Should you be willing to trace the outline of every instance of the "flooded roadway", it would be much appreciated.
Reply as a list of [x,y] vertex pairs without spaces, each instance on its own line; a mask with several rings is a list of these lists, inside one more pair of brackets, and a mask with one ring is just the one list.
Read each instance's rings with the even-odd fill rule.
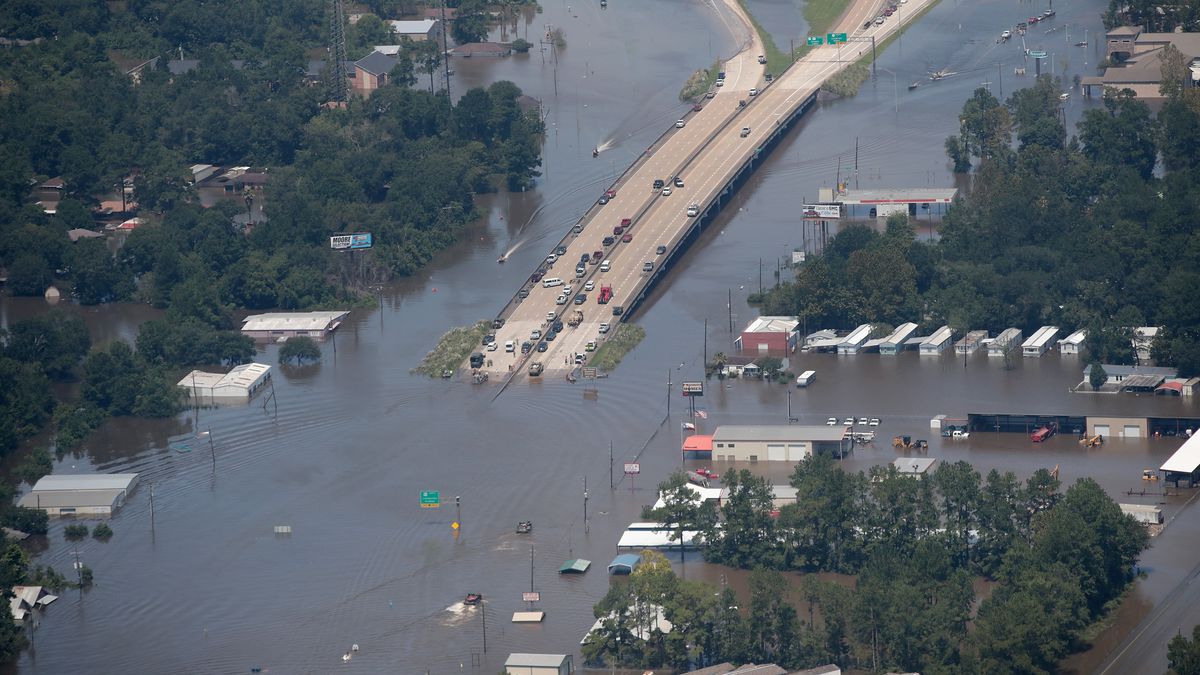
[[[731,51],[702,4],[679,1],[610,5],[609,11],[551,0],[528,28],[532,42],[547,23],[562,26],[569,46],[558,57],[557,97],[552,62],[542,67],[541,55],[456,62],[455,87],[506,77],[548,103],[546,160],[538,191],[483,199],[486,221],[414,278],[386,290],[380,311],[354,312],[317,365],[275,374],[278,406],[207,410],[167,422],[114,420],[57,470],[141,471],[145,481],[113,522],[111,542],[82,541],[78,554],[96,572],[97,586],[82,596],[68,591],[47,613],[17,669],[29,673],[77,673],[84,658],[96,672],[325,672],[335,667],[362,672],[498,672],[509,651],[573,651],[592,620],[591,608],[609,586],[605,570],[620,532],[654,496],[653,485],[679,464],[680,380],[701,375],[706,318],[709,352],[732,351],[725,294],[731,289],[737,329],[752,315],[744,296],[757,287],[760,258],[765,285],[773,281],[774,260],[803,244],[795,207],[849,165],[858,139],[861,187],[947,185],[953,182],[942,148],[964,100],[1005,61],[1004,92],[1010,94],[1020,44],[994,45],[995,35],[1031,13],[1026,3],[941,3],[881,56],[879,77],[852,100],[827,103],[810,114],[750,180],[638,314],[649,335],[611,377],[586,387],[555,380],[512,387],[494,401],[495,388],[414,377],[409,371],[447,328],[491,316],[599,191],[684,109],[675,94],[690,72]],[[1171,439],[1115,441],[1091,451],[1062,436],[1035,448],[1019,435],[979,434],[951,443],[927,433],[930,416],[983,411],[1196,415],[1196,408],[1176,399],[1071,395],[1082,364],[1056,355],[1005,371],[993,360],[922,359],[910,354],[897,358],[804,355],[799,365],[819,371],[814,388],[792,394],[793,415],[817,425],[830,415],[881,416],[880,438],[906,432],[931,437],[930,456],[1027,474],[1060,463],[1064,482],[1091,475],[1113,493],[1140,486],[1140,470],[1161,462],[1179,443]],[[752,382],[713,382],[701,405],[711,414],[706,424],[785,422],[787,388]],[[1135,592],[1134,609],[1157,604],[1192,565],[1195,509],[1185,511],[1145,559],[1152,575]],[[150,309],[107,307],[87,310],[95,336],[127,336]],[[528,587],[531,544],[545,624],[517,627],[508,622]],[[1056,21],[1097,32],[1102,2],[1060,8]],[[70,571],[73,554],[56,523],[44,562]],[[211,428],[216,450],[171,451],[170,440]],[[851,469],[889,461],[897,455],[882,441],[847,460]],[[643,474],[608,489],[610,440],[616,468],[637,458]],[[594,568],[582,577],[559,577],[554,570],[573,556],[592,559]],[[940,67],[962,74],[907,92],[904,84]],[[41,302],[4,300],[4,319],[28,313]],[[1059,44],[1072,58],[1067,72],[1090,74],[1081,49]],[[723,570],[689,560],[687,575],[718,580]],[[419,509],[420,490],[441,490],[442,509]],[[461,535],[452,536],[453,496],[463,496]],[[469,590],[484,593],[485,609],[465,609],[460,601]],[[1160,648],[1141,672],[1162,672],[1166,661]],[[613,148],[593,161],[589,148],[610,138]],[[1076,92],[1065,104],[1075,120],[1084,105]],[[535,521],[530,537],[512,532],[523,518]],[[495,265],[497,256],[518,241],[509,265]],[[348,665],[340,657],[355,642],[362,648]],[[275,538],[275,525],[291,525],[290,538]],[[276,363],[273,346],[258,360]],[[153,531],[148,495],[155,491]],[[584,524],[584,478],[589,496]]]

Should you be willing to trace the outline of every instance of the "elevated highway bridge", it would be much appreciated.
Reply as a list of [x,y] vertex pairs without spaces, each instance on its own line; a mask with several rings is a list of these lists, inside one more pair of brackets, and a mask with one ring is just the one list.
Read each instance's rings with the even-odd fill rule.
[[[589,355],[584,348],[589,341],[600,343],[635,312],[656,281],[666,275],[686,244],[699,232],[792,124],[814,103],[822,83],[862,57],[872,39],[879,43],[903,27],[908,17],[916,15],[933,0],[909,0],[881,24],[873,21],[888,3],[884,0],[857,0],[833,32],[847,33],[851,41],[835,46],[816,47],[768,84],[757,55],[764,53],[757,36],[725,64],[726,79],[713,96],[665,133],[609,188],[616,194],[605,204],[594,203],[560,244],[565,250],[543,275],[562,279],[564,286],[546,287],[528,277],[497,317],[503,324],[494,331],[498,349],[486,352],[485,370],[491,377],[524,376],[533,361],[544,364],[544,376],[559,376],[576,365],[575,354]],[[564,322],[578,308],[585,316],[578,327],[564,327],[542,352],[521,353],[522,342],[537,343],[545,338],[531,339],[535,329],[544,336],[556,318]],[[610,264],[606,272],[599,263],[588,263],[583,277],[576,277],[576,266],[583,254],[599,251]],[[652,187],[657,179],[670,186],[676,176],[685,184],[668,195]],[[631,219],[627,243],[613,231],[625,219]],[[602,286],[611,286],[614,297],[606,304],[597,304]],[[572,287],[565,304],[556,303],[565,286]],[[582,306],[572,302],[579,292],[588,295]],[[612,326],[608,335],[599,333],[601,322]],[[687,215],[691,204],[697,205],[696,216]],[[595,290],[583,291],[586,282],[593,281]],[[509,340],[515,344],[512,354],[505,351]],[[615,237],[615,243],[604,245],[604,237]]]

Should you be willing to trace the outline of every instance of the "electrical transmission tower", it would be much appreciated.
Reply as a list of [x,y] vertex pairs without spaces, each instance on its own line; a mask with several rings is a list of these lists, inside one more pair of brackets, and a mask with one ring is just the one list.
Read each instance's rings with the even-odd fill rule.
[[346,66],[347,56],[345,40],[345,30],[344,9],[342,0],[329,0],[330,26],[329,35],[330,43],[328,56],[331,61],[331,67],[327,69],[331,79],[331,101],[344,104],[347,100],[347,77]]

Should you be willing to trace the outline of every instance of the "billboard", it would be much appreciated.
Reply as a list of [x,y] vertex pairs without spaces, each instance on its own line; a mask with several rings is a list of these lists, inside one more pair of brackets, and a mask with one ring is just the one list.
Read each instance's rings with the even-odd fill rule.
[[359,250],[372,248],[373,242],[372,233],[352,233],[348,234],[334,235],[330,237],[330,245],[332,250]]
[[682,382],[682,392],[684,397],[703,396],[703,381],[694,381],[690,382]]
[[802,206],[804,219],[839,219],[841,204],[806,204]]
[[624,473],[627,475],[635,475],[640,474],[640,463],[626,463],[624,466]]

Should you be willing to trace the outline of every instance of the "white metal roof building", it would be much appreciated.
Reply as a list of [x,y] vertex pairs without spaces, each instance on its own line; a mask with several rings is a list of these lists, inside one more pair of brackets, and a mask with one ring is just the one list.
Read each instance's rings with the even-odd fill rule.
[[851,333],[841,340],[837,347],[838,354],[843,355],[856,354],[863,345],[869,339],[873,328],[869,323],[858,325]]
[[921,341],[918,348],[921,355],[938,355],[942,353],[952,345],[953,330],[948,326],[942,326],[932,334]]
[[280,341],[288,337],[307,336],[319,341],[326,339],[328,335],[339,327],[342,321],[349,313],[348,311],[317,311],[301,313],[269,313],[249,316],[243,321],[242,333],[256,340],[269,341]]
[[215,405],[223,403],[245,403],[269,383],[271,366],[259,363],[250,363],[236,366],[228,373],[224,374],[194,370],[182,378],[176,385],[188,390],[192,400],[202,405]]
[[1048,350],[1053,339],[1059,331],[1059,327],[1047,325],[1042,327],[1026,340],[1022,345],[1022,355],[1028,357],[1040,357]]
[[45,476],[37,482],[29,493],[20,498],[18,505],[29,508],[42,509],[50,516],[67,515],[81,515],[108,516],[125,502],[128,495],[137,484],[138,473],[124,474],[69,474]]
[[1165,482],[1173,482],[1177,488],[1181,481],[1185,481],[1187,487],[1194,487],[1200,480],[1200,434],[1195,434],[1188,438],[1184,443],[1165,463],[1160,466],[1160,471],[1165,472]]
[[1081,329],[1074,332],[1062,339],[1058,340],[1059,352],[1064,355],[1078,355],[1086,338],[1087,333],[1086,329]]
[[1010,327],[1001,332],[988,346],[987,352],[989,357],[1002,357],[1013,345],[1018,344],[1022,341],[1023,334],[1021,330],[1014,327]]
[[880,354],[889,355],[896,355],[905,348],[905,344],[911,337],[918,327],[916,323],[909,322],[896,327],[896,329],[880,343],[879,348]]

